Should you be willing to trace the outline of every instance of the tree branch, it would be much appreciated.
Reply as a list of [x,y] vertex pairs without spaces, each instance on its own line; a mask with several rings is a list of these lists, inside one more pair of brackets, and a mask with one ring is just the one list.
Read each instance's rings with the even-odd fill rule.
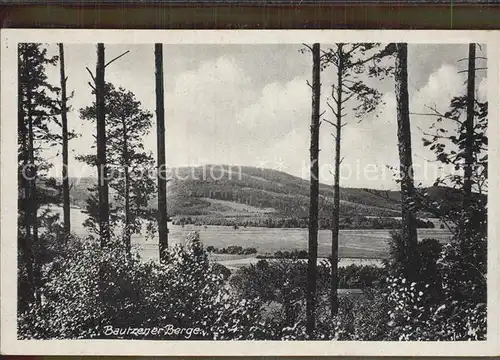
[[[469,60],[468,56],[467,58],[462,58],[456,61],[458,62],[465,61],[465,60]],[[487,60],[487,58],[486,57],[476,56],[475,59],[482,59]]]
[[336,111],[332,106],[331,104],[327,102],[327,105],[335,116],[336,118],[338,115]]
[[442,118],[454,121],[460,123],[461,123],[460,120],[450,117],[446,116],[443,114],[442,114],[436,109],[432,107],[426,106],[426,108],[427,108],[433,112],[434,113],[416,113],[412,112],[410,113],[411,115],[428,116],[442,117]]
[[326,119],[324,119],[322,120],[333,126],[336,128],[337,128],[337,125],[333,122]]
[[351,92],[347,97],[342,100],[342,103],[344,103],[348,101],[355,95],[357,94],[353,92]]
[[306,47],[311,51],[312,51],[312,47],[304,43],[301,44]]
[[[478,67],[480,68],[475,68],[475,71],[482,70],[487,70],[487,67]],[[458,74],[468,72],[468,70],[462,70],[457,72]]]
[[417,127],[425,136],[429,136],[438,139],[443,139],[450,140],[450,138],[448,137],[436,134],[433,134],[425,132],[421,127],[417,126]]
[[104,68],[105,68],[113,62],[122,57],[131,51],[128,50],[127,51],[118,56],[111,60],[107,63],[105,64]]
[[347,58],[356,50],[363,46],[363,44],[359,43],[354,45],[353,45],[351,49],[352,50],[348,50],[350,51],[344,53],[344,56]]
[[93,74],[89,68],[87,66],[86,69],[89,73],[91,77],[95,84],[96,80]]

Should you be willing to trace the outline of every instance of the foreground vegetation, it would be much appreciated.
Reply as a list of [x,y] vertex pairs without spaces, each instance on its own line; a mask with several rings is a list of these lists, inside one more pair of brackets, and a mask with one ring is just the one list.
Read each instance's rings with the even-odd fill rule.
[[[95,239],[72,238],[69,244],[71,251],[58,251],[55,246],[43,274],[43,301],[19,313],[18,329],[20,338],[59,339],[95,338],[186,339],[186,334],[155,335],[142,333],[116,335],[107,333],[107,328],[161,328],[167,326],[202,329],[196,334],[191,334],[190,339],[308,339],[305,330],[305,297],[307,265],[299,260],[261,260],[255,265],[243,268],[230,277],[226,269],[209,261],[207,252],[201,244],[197,232],[188,236],[185,247],[176,246],[169,248],[168,261],[164,263],[141,261],[136,255],[129,257],[122,241],[116,241],[103,251]],[[400,275],[396,252],[398,232],[393,234],[392,256],[384,268],[353,265],[339,270],[339,288],[363,289],[362,296],[341,296],[338,317],[328,318],[328,287],[331,267],[325,262],[318,266],[318,326],[313,339],[362,340],[475,340],[486,338],[486,295],[484,278],[479,277],[474,268],[464,270],[458,261],[462,256],[475,260],[484,269],[486,238],[476,238],[458,247],[458,239],[443,247],[436,241],[429,239],[420,243],[418,281],[410,282]],[[107,301],[101,301],[103,293]],[[106,269],[104,274],[98,269]]]

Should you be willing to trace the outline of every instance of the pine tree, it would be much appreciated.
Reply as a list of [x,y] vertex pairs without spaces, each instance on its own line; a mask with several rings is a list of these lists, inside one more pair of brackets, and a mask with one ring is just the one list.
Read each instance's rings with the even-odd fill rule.
[[379,44],[371,43],[344,44],[339,42],[333,48],[328,50],[322,62],[323,70],[332,65],[336,71],[337,78],[332,87],[331,97],[333,104],[327,103],[334,117],[333,121],[322,119],[334,127],[333,137],[335,142],[333,208],[331,224],[332,238],[331,249],[332,265],[330,290],[331,316],[336,315],[338,310],[338,298],[337,294],[338,282],[338,256],[340,209],[340,183],[339,179],[341,159],[341,150],[342,128],[348,123],[343,123],[343,118],[348,114],[344,111],[348,104],[354,113],[354,118],[360,119],[374,110],[380,102],[382,94],[377,90],[366,85],[361,78],[360,74],[367,76],[369,72],[365,64],[373,62],[380,56]]
[[466,130],[465,145],[465,151],[464,158],[465,162],[464,173],[464,186],[463,184],[464,194],[463,206],[466,210],[470,204],[472,191],[474,159],[474,122],[476,98],[475,97],[475,88],[476,68],[475,64],[476,60],[476,44],[472,42],[469,46],[467,81],[467,117],[465,125]]
[[48,57],[46,48],[36,43],[21,43],[18,48],[18,140],[19,144],[18,153],[18,177],[20,192],[18,212],[18,235],[21,275],[19,282],[19,288],[20,308],[23,309],[29,303],[40,302],[41,270],[41,264],[40,255],[43,250],[39,240],[39,223],[38,210],[41,202],[50,199],[43,193],[47,190],[37,189],[37,179],[51,166],[39,156],[43,145],[52,144],[55,139],[49,128],[59,110],[56,102],[51,95],[58,93],[58,88],[48,83],[45,71],[47,66],[56,64],[58,57]]
[[[115,89],[114,85],[107,83],[105,90],[105,104],[107,135],[106,157],[109,176],[108,185],[113,191],[113,203],[110,212],[109,233],[113,234],[118,224],[123,226],[122,236],[128,252],[130,253],[132,235],[141,233],[143,222],[147,221],[149,233],[155,230],[155,219],[153,211],[148,205],[155,192],[155,184],[151,174],[154,164],[153,156],[144,150],[143,139],[150,131],[152,124],[152,114],[141,108],[141,104],[135,97],[133,93],[122,88]],[[95,196],[89,199],[87,211],[90,215],[90,227],[97,231],[98,215],[96,218],[96,200]],[[79,111],[81,118],[88,121],[97,122],[97,107],[95,103]],[[95,164],[97,160],[95,155],[78,156],[78,159],[89,164]]]
[[320,95],[321,91],[320,76],[320,63],[321,59],[320,52],[320,43],[314,43],[312,47],[313,68],[312,75],[312,106],[311,125],[310,130],[311,134],[310,153],[310,196],[309,219],[308,258],[307,285],[306,312],[307,310],[307,333],[311,337],[315,329],[316,292],[317,274],[317,253],[318,231],[318,212],[319,190],[319,138],[320,116]]
[[410,278],[412,277],[416,267],[415,261],[417,241],[417,233],[416,220],[414,212],[415,198],[415,193],[413,176],[412,152],[409,107],[408,82],[408,67],[407,63],[408,51],[406,43],[396,43],[396,58],[394,74],[397,109],[397,129],[399,157],[400,161],[402,214],[402,230],[401,239],[403,243],[400,247],[401,252],[400,256],[404,268],[403,270],[406,276]]
[[[109,196],[106,151],[106,107],[105,98],[106,94],[105,71],[106,67],[129,52],[127,51],[105,63],[105,48],[103,43],[97,43],[97,58],[95,76],[89,68],[86,68],[92,78],[93,82],[88,83],[93,90],[95,96],[96,112],[96,142],[97,153],[92,165],[97,166],[98,180],[97,188],[98,200],[91,196],[87,202],[96,206],[101,247],[105,247],[110,238],[110,219]],[[93,215],[94,208],[90,207],[90,214]]]
[[105,247],[110,238],[109,219],[109,197],[106,154],[106,127],[105,96],[105,51],[104,44],[100,43],[97,46],[97,56],[95,86],[96,106],[96,113],[97,124],[96,128],[97,134],[97,153],[96,164],[98,171],[98,191],[99,199],[98,206],[101,246]]
[[61,86],[61,97],[60,101],[61,115],[62,139],[62,161],[63,165],[62,172],[63,196],[63,217],[65,236],[66,241],[70,235],[71,230],[70,219],[70,194],[68,168],[68,141],[70,137],[68,130],[68,123],[67,114],[68,110],[67,101],[68,99],[66,86],[67,78],[65,74],[64,44],[60,43],[59,46],[60,80]]
[[163,68],[163,48],[162,44],[155,44],[155,59],[156,99],[157,136],[157,172],[158,194],[158,218],[159,240],[159,257],[161,261],[166,260],[166,252],[168,248],[168,225],[167,202],[166,160],[165,137],[164,101]]

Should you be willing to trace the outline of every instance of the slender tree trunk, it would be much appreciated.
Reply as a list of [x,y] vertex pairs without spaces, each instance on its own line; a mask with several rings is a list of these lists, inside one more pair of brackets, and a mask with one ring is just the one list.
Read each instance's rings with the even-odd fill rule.
[[108,184],[106,164],[106,141],[105,118],[105,51],[103,43],[99,43],[97,46],[96,83],[97,124],[97,156],[99,204],[99,219],[100,229],[101,247],[105,247],[108,243],[110,234],[109,230],[109,201]]
[[61,93],[61,112],[62,134],[62,158],[63,164],[62,173],[63,195],[63,216],[65,241],[67,241],[70,235],[70,204],[69,189],[68,166],[68,134],[67,111],[67,103],[66,80],[65,71],[64,48],[63,44],[59,42],[60,71]]
[[28,92],[28,143],[28,160],[29,166],[28,177],[28,196],[27,227],[29,227],[31,231],[31,238],[33,275],[33,279],[35,298],[35,303],[40,304],[40,293],[39,293],[41,278],[39,259],[38,225],[37,214],[36,182],[37,172],[35,164],[34,151],[34,136],[33,119],[31,107],[31,101],[32,95],[29,87]]
[[475,97],[475,69],[476,47],[476,43],[469,43],[468,75],[467,86],[467,108],[466,129],[465,152],[464,182],[463,187],[464,191],[463,208],[467,210],[470,204],[472,189],[472,179],[474,160],[473,145],[474,147],[474,119]]
[[335,165],[334,188],[334,206],[332,220],[332,250],[332,265],[331,288],[331,317],[337,315],[338,311],[338,255],[339,233],[340,207],[340,186],[339,182],[340,164],[341,138],[342,112],[343,74],[344,68],[342,44],[338,44],[338,49],[339,65],[337,71],[337,103],[335,149]]
[[[23,308],[30,303],[34,303],[35,297],[35,285],[33,269],[33,248],[31,228],[30,203],[30,182],[27,177],[30,177],[28,139],[28,130],[26,126],[26,121],[25,116],[27,115],[24,110],[24,95],[22,89],[21,80],[18,83],[18,125],[20,129],[21,145],[23,165],[20,175],[20,185],[23,190],[21,205],[24,213],[24,219],[25,235],[19,240],[26,271],[26,284],[23,290],[23,297],[25,294],[25,303],[22,304]],[[29,117],[31,117],[31,92],[28,85],[28,90],[26,99]],[[26,59],[24,54],[19,54],[23,66],[26,67]],[[18,74],[19,78],[22,74]]]
[[125,189],[124,193],[125,203],[125,217],[124,240],[127,254],[130,258],[131,252],[131,242],[130,219],[130,183],[129,164],[128,141],[126,119],[122,117],[122,122],[123,150],[123,157],[125,166],[124,171]]
[[157,137],[157,144],[158,150],[157,157],[158,207],[159,248],[159,256],[161,262],[166,260],[168,245],[168,226],[167,203],[166,159],[165,129],[164,110],[163,58],[163,45],[157,43],[155,46],[155,60],[156,96]]
[[311,165],[310,166],[310,202],[309,217],[308,262],[307,285],[306,311],[307,313],[307,332],[310,337],[313,334],[315,327],[316,293],[317,271],[317,251],[318,229],[318,211],[319,189],[319,166],[318,162],[319,152],[319,133],[320,101],[320,43],[314,43],[312,49],[313,60],[312,85],[312,100],[311,133],[310,156]]
[[417,241],[416,219],[412,209],[412,203],[414,199],[414,187],[413,178],[411,136],[409,112],[408,79],[407,66],[407,43],[396,43],[397,53],[395,67],[395,88],[397,107],[397,125],[398,147],[400,163],[401,183],[402,220],[401,253],[401,260],[404,267],[405,275],[411,278],[415,271],[416,261],[415,261]]

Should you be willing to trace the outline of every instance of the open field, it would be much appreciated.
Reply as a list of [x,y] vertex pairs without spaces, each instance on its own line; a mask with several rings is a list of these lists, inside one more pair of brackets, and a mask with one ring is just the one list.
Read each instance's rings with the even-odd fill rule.
[[276,213],[276,210],[272,208],[259,208],[254,206],[223,200],[205,198],[204,201],[210,204],[207,210],[216,213],[223,213],[227,216],[241,216],[242,214],[251,215],[258,215],[271,214]]
[[[206,246],[210,245],[220,248],[235,245],[245,247],[255,247],[260,255],[271,255],[278,251],[307,250],[308,230],[301,228],[288,229],[276,228],[250,228],[252,227],[234,229],[226,226],[203,226],[187,225],[183,226],[170,224],[169,243],[173,244],[184,243],[186,235],[193,231],[198,231],[202,242]],[[340,230],[339,253],[340,258],[371,259],[382,259],[386,257],[388,246],[387,241],[390,237],[389,230]],[[158,255],[158,239],[147,240],[142,235],[133,235],[132,240],[133,246],[138,249],[143,259],[156,259]],[[331,232],[327,230],[320,230],[318,242],[318,257],[329,257],[331,242]],[[418,229],[419,239],[432,238],[445,242],[450,238],[449,232],[441,229]],[[86,235],[86,230],[81,224],[87,216],[78,209],[71,209],[72,230],[77,235]],[[256,256],[213,254],[213,259],[219,262],[233,261],[248,262]],[[61,207],[52,207],[54,212],[61,212]]]
[[[299,228],[292,229],[270,228],[244,228],[234,229],[230,227],[216,226],[201,226],[187,225],[183,227],[172,225],[170,229],[169,239],[170,243],[183,243],[186,235],[193,231],[199,231],[201,240],[206,246],[211,245],[220,248],[232,245],[247,247],[254,247],[258,250],[258,254],[272,254],[277,251],[307,250],[308,230]],[[386,257],[388,246],[387,241],[390,237],[389,230],[341,230],[339,241],[339,257],[347,258],[382,259]],[[158,245],[156,241],[146,241],[140,236],[133,236],[133,242],[140,250],[141,255],[146,258],[157,258]],[[329,257],[331,244],[331,232],[327,230],[320,230],[318,242],[318,257]],[[445,242],[451,237],[448,231],[439,229],[419,229],[419,239],[432,238]],[[229,259],[238,259],[231,255],[225,255]]]

